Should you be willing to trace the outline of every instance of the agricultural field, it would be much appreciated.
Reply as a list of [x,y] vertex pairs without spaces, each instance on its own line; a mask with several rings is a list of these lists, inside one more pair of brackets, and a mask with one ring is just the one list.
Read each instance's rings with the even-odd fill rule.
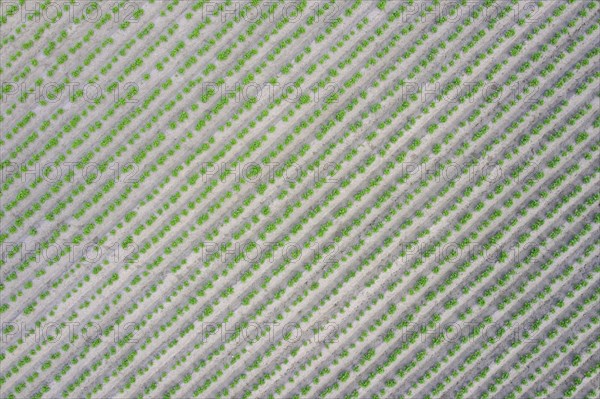
[[597,399],[600,395],[600,31],[599,0],[107,0],[0,0],[0,398],[240,398]]

